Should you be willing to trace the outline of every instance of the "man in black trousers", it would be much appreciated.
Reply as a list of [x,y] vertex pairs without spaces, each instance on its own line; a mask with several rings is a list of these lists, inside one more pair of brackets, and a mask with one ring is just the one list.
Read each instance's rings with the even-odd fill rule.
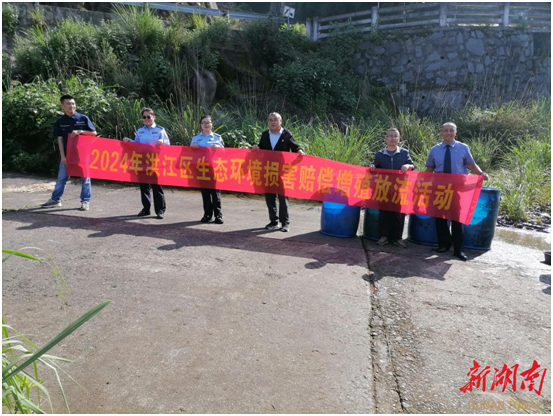
[[[260,139],[259,144],[252,147],[254,149],[271,150],[288,152],[292,151],[305,156],[305,153],[296,142],[292,134],[289,130],[282,128],[282,118],[279,113],[273,112],[268,116],[268,130],[263,132]],[[278,221],[280,220],[281,226],[280,230],[283,232],[289,232],[289,216],[288,212],[289,202],[289,198],[283,195],[278,195],[279,203],[278,215],[276,203],[277,194],[265,194],[265,198],[269,213],[270,223],[265,226],[265,229],[274,230],[278,228]]]
[[[441,132],[443,142],[434,146],[430,152],[426,164],[426,171],[430,172],[456,174],[468,174],[467,168],[473,173],[478,175],[482,175],[484,180],[488,180],[488,176],[475,162],[467,145],[455,140],[457,132],[457,127],[453,122],[448,122],[443,124]],[[451,234],[447,223],[447,219],[440,218],[436,218],[436,227],[439,247],[433,250],[439,253],[446,253],[453,244],[454,252],[454,256],[463,261],[467,260],[463,245],[463,223],[451,220]]]

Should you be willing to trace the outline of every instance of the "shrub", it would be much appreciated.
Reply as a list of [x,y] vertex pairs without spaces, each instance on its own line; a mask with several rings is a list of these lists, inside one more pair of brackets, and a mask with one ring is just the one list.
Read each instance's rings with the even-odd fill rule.
[[32,28],[27,37],[19,36],[15,36],[14,53],[16,64],[14,75],[16,77],[24,82],[29,82],[36,77],[45,76],[47,77],[51,70],[49,62],[45,61],[43,54],[46,43],[44,30],[40,28]]
[[3,140],[3,167],[22,171],[35,172],[47,172],[54,169],[56,164],[53,158],[55,140],[52,136],[53,123],[61,114],[59,104],[59,90],[54,81],[24,84],[17,84],[2,96],[2,110],[3,122],[2,126]]
[[15,32],[18,23],[19,15],[18,9],[10,4],[6,4],[8,5],[2,9],[2,31],[8,34],[16,33]]
[[242,37],[243,47],[247,50],[251,51],[260,56],[271,67],[276,64],[284,65],[287,62],[289,62],[314,48],[313,44],[298,30],[287,31],[286,26],[280,27],[278,23],[261,20],[255,20],[247,23],[243,28]]
[[139,84],[138,85],[139,89],[134,91],[139,93],[139,97],[152,97],[156,95],[163,99],[168,99],[171,91],[171,75],[172,75],[170,63],[165,59],[161,53],[157,52],[144,56],[139,62],[133,72],[136,74]]
[[2,91],[5,91],[10,88],[11,83],[13,74],[13,63],[9,55],[5,53],[2,53]]
[[169,16],[167,29],[166,34],[166,43],[174,47],[178,51],[184,44],[186,39],[185,32],[191,28],[191,24],[189,15],[184,13],[178,12],[171,12]]
[[334,109],[351,114],[356,104],[356,100],[353,90],[353,78],[344,75],[340,66],[331,60],[314,55],[311,55],[302,62],[297,61],[286,65],[275,65],[271,73],[275,81],[277,91],[282,92],[294,102],[304,109],[316,114],[323,115]]
[[219,62],[220,57],[219,50],[231,44],[230,24],[224,19],[215,19],[211,25],[203,25],[192,31],[187,31],[185,46],[186,51],[185,55],[189,64],[194,66],[198,65],[211,71],[215,70]]
[[205,29],[208,27],[208,23],[207,23],[205,18],[201,15],[195,13],[190,16],[190,19],[191,29]]
[[[290,31],[292,31],[294,35],[298,35],[304,38],[307,36],[307,32],[305,24],[298,23],[290,25]],[[280,30],[283,31],[288,30],[288,25],[285,23],[281,25]]]
[[59,98],[63,93],[69,93],[74,96],[78,105],[78,111],[88,115],[102,134],[101,126],[97,125],[96,120],[108,112],[115,99],[115,95],[107,91],[100,85],[89,79],[81,80],[74,77],[62,83],[58,83],[53,80],[22,84],[16,83],[2,96],[3,134],[3,166],[8,169],[30,172],[55,172],[59,158],[56,138],[52,137],[54,121],[63,114],[60,107]]
[[35,25],[27,38],[17,37],[14,52],[17,63],[17,70],[16,75],[24,82],[28,82],[37,76],[44,78],[64,78],[72,76],[79,70],[97,74],[105,79],[111,80],[120,65],[111,45],[101,32],[101,28],[91,24],[71,19],[66,19],[58,26],[50,30]]
[[350,67],[349,57],[354,51],[357,44],[354,36],[340,36],[326,40],[320,44],[320,48],[315,49],[314,45],[304,38],[300,41],[296,32],[280,30],[274,43],[278,42],[277,55],[281,57],[272,68],[271,75],[275,83],[277,90],[283,93],[302,108],[315,114],[324,115],[331,111],[339,111],[352,114],[357,104],[357,98],[355,93],[357,81]]
[[108,44],[117,59],[117,67],[119,68],[128,61],[128,55],[132,51],[134,46],[131,40],[126,35],[126,33],[123,28],[114,21],[107,22],[103,21],[99,28],[97,35],[98,43],[103,42]]

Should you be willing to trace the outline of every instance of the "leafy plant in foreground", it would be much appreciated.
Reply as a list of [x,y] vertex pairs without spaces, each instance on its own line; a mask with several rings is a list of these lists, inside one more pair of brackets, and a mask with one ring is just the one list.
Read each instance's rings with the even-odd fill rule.
[[[72,323],[41,348],[34,345],[31,341],[8,325],[7,326],[2,318],[2,405],[11,413],[34,414],[41,414],[46,412],[42,409],[45,401],[49,403],[52,413],[53,409],[48,390],[40,379],[38,363],[50,368],[55,374],[68,412],[69,408],[62,386],[58,371],[65,372],[57,365],[55,361],[70,361],[62,358],[47,354],[55,346],[99,312],[111,302],[107,301],[97,305]],[[23,252],[4,249],[1,251],[9,255],[2,260],[3,263],[12,256],[16,256],[40,262],[50,264],[43,260]],[[54,266],[51,266],[57,279],[61,276]],[[13,332],[15,335],[10,336],[9,332]],[[33,372],[28,372],[31,367]],[[43,393],[45,399],[41,398]]]

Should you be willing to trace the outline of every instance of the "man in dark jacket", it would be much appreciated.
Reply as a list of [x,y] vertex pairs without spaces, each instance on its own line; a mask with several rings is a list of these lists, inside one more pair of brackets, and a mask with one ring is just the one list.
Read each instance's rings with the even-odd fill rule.
[[[259,144],[252,147],[254,149],[271,150],[288,152],[292,151],[304,155],[305,153],[296,142],[293,136],[289,130],[282,128],[282,118],[280,114],[273,112],[268,116],[268,130],[263,132],[260,139]],[[277,215],[276,198],[278,194],[265,194],[265,198],[269,213],[270,223],[265,226],[265,229],[274,230],[278,228],[278,221],[280,220],[281,226],[280,230],[283,232],[289,232],[289,217],[288,213],[289,201],[288,197],[282,195],[278,195],[279,203],[279,211]]]
[[[409,153],[409,151],[398,146],[400,139],[400,135],[398,130],[394,128],[388,131],[385,138],[386,148],[376,152],[374,162],[370,167],[371,171],[376,168],[383,169],[400,170],[404,172],[415,169]],[[379,228],[381,237],[376,244],[383,245],[390,243],[402,248],[408,248],[402,238],[404,226],[405,214],[398,212],[380,210],[379,215]]]

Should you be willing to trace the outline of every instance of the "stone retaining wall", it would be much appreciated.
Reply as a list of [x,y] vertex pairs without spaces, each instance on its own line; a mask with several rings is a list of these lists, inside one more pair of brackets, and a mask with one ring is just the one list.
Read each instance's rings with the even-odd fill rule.
[[[384,87],[390,92],[392,101],[401,110],[414,110],[420,115],[436,114],[446,109],[459,109],[469,101],[482,105],[509,100],[551,94],[551,33],[533,33],[529,30],[521,29],[479,28],[459,28],[455,27],[408,35],[398,31],[391,34],[384,32],[372,35],[373,39],[360,44],[352,62],[355,72]],[[112,18],[113,14],[61,7],[40,5],[46,24],[52,26],[69,17],[97,24]],[[36,6],[32,3],[10,3],[19,10],[18,32],[22,32],[33,25],[32,12]],[[10,55],[13,49],[13,36],[3,33],[2,50]]]
[[551,87],[550,33],[532,33],[523,29],[473,28],[452,28],[433,31],[427,34],[374,36],[374,40],[361,43],[353,59],[353,68],[359,74],[366,75],[369,80],[377,82],[391,90],[391,97],[397,107],[403,110],[409,109],[416,110],[419,115],[437,114],[444,109],[459,109],[468,101],[484,105],[491,103],[537,95],[549,95]]

